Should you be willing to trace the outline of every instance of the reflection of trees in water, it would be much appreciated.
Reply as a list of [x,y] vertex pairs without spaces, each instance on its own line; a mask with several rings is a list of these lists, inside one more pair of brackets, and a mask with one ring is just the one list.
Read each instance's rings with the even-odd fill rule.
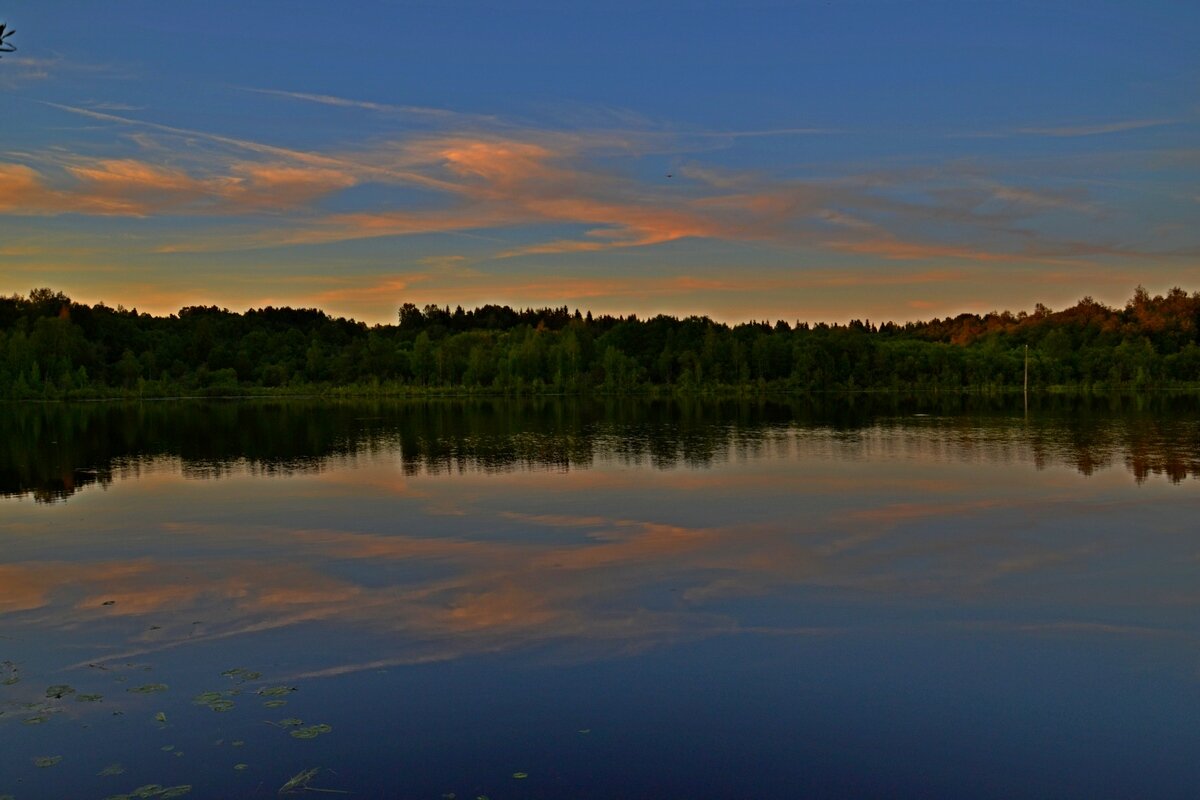
[[237,471],[272,474],[318,471],[331,461],[398,453],[405,474],[456,472],[587,468],[600,459],[662,467],[709,465],[732,456],[748,458],[789,450],[798,438],[813,456],[826,447],[830,455],[919,456],[945,460],[1069,465],[1085,475],[1119,464],[1141,480],[1158,473],[1175,482],[1200,474],[1200,399],[1181,395],[1040,398],[1027,416],[1009,400],[969,397],[827,396],[788,400],[535,400],[355,401],[333,402],[305,401],[157,402],[137,404],[30,404],[6,406],[0,416],[0,496],[31,496],[44,502],[68,497],[89,484],[108,485],[116,474],[132,476],[165,462],[188,477],[215,478]]

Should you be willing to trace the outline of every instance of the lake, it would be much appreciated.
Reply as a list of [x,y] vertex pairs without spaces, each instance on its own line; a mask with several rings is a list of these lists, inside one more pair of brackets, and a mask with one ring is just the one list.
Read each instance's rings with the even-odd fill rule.
[[1200,401],[1189,396],[1134,397],[1017,399],[832,397],[793,401],[495,400],[408,402],[198,401],[0,406],[0,796],[31,798],[173,797],[270,798],[317,789],[398,798],[1088,797],[1193,798],[1200,783]]

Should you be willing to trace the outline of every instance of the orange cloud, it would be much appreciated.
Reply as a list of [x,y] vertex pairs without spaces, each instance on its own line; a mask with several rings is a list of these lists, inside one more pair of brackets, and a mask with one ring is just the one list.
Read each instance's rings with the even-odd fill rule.
[[[310,94],[268,91],[273,94],[327,104],[392,112],[418,111],[448,127],[468,129],[327,153],[311,152],[128,118],[90,109],[50,105],[97,121],[139,128],[144,150],[163,153],[161,164],[137,159],[69,159],[60,172],[43,173],[21,164],[0,164],[0,213],[19,215],[91,214],[113,216],[197,215],[238,217],[238,230],[224,223],[189,240],[165,240],[157,233],[149,250],[159,253],[205,252],[330,243],[365,238],[551,226],[584,226],[582,234],[554,233],[531,242],[502,244],[492,256],[503,258],[561,255],[650,246],[687,239],[713,239],[812,248],[892,261],[953,260],[984,264],[1028,263],[1077,265],[1088,255],[1128,257],[1134,253],[1100,243],[1054,241],[1026,223],[1048,212],[1096,215],[1084,188],[1053,191],[997,182],[980,166],[871,173],[839,179],[784,179],[764,174],[720,172],[701,165],[683,165],[673,182],[655,181],[610,167],[612,157],[671,151],[662,132],[561,132],[504,126],[495,120]],[[428,192],[393,206],[366,199],[352,211],[322,214],[314,205],[321,199],[366,183],[392,187],[417,187]],[[206,149],[200,156],[193,147],[153,151],[146,138],[202,142]],[[936,223],[941,233],[915,240],[911,231],[928,229]],[[246,216],[270,214],[283,219],[270,225]],[[717,136],[775,135],[779,130]],[[40,157],[57,164],[64,157],[53,154]]]
[[1016,256],[1002,253],[996,253],[955,246],[904,241],[891,238],[882,238],[857,241],[833,241],[826,243],[832,248],[854,253],[876,255],[891,260],[924,260],[934,258],[946,258],[971,261],[992,262],[1014,261],[1019,260]]
[[0,164],[0,212],[17,215],[50,216],[66,213],[142,217],[166,214],[240,214],[250,211],[288,210],[301,207],[318,198],[356,184],[355,177],[332,169],[269,164],[235,163],[229,174],[197,178],[180,169],[168,168],[133,159],[102,159],[68,164],[64,170],[70,180],[61,187],[53,187],[45,175],[22,164]]

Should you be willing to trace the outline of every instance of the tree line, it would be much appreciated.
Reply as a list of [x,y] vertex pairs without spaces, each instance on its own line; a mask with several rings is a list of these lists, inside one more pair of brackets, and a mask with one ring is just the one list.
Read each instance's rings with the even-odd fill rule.
[[972,314],[901,324],[853,320],[846,324],[754,321],[731,325],[703,317],[593,315],[564,307],[525,309],[488,305],[470,310],[404,303],[394,324],[372,326],[310,308],[259,308],[240,313],[213,306],[190,306],[168,316],[155,316],[132,309],[78,303],[51,289],[35,289],[27,296],[0,297],[0,396],[10,399],[253,394],[413,394],[446,393],[525,394],[783,392],[879,390],[1006,391],[1022,387],[1027,357],[1031,388],[1099,390],[1200,386],[1200,295],[1179,289],[1153,296],[1140,286],[1123,308],[1109,307],[1088,297],[1058,312],[1039,304],[1032,312]]

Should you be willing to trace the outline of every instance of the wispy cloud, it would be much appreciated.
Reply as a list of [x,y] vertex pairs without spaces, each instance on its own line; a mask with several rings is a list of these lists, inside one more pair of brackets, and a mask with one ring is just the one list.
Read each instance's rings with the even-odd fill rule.
[[72,213],[112,216],[144,217],[167,214],[213,214],[236,215],[254,211],[277,211],[302,207],[314,199],[354,185],[356,179],[336,170],[294,167],[288,164],[236,163],[228,174],[196,177],[180,170],[131,159],[81,160],[65,167],[66,184],[57,188],[41,173],[25,165],[0,163],[0,212],[17,215],[44,216]]
[[294,161],[313,166],[336,168],[389,179],[399,182],[408,182],[433,188],[450,188],[416,173],[370,165],[343,158],[312,152],[277,146],[235,137],[230,137],[199,130],[182,128],[115,115],[74,106],[42,101],[46,105],[68,112],[100,120],[159,131],[170,134],[201,139],[218,144],[263,155]]
[[1036,137],[1067,138],[1097,136],[1158,127],[1180,123],[1178,119],[1166,118],[1144,118],[1146,119],[1118,120],[1102,122],[1075,124],[1034,124],[990,130],[983,130],[949,133],[947,138],[958,139],[1003,139],[1017,137]]
[[[141,158],[87,159],[55,152],[14,155],[15,163],[0,165],[0,207],[8,214],[185,215],[243,215],[237,224],[185,236],[165,234],[153,248],[158,253],[209,252],[334,243],[356,239],[505,230],[521,231],[522,239],[497,245],[487,256],[493,259],[529,259],[654,246],[688,239],[751,243],[853,255],[875,260],[923,262],[1077,264],[1096,256],[1120,258],[1146,254],[1133,243],[1112,241],[1102,229],[1093,237],[1058,238],[1040,224],[1049,215],[1074,215],[1079,225],[1103,215],[1086,184],[1003,178],[985,164],[965,162],[808,179],[716,168],[697,159],[682,164],[672,178],[631,169],[648,151],[684,136],[751,137],[816,133],[824,129],[804,128],[675,134],[658,130],[558,130],[483,124],[490,118],[299,92],[247,89],[289,99],[389,113],[412,113],[438,120],[438,130],[405,133],[393,140],[317,152],[153,122],[85,107],[46,103],[65,112],[130,129]],[[317,204],[336,195],[343,210],[327,211]],[[383,188],[351,198],[348,191],[368,184]],[[1145,120],[1121,126],[1163,124]]]
[[137,106],[125,103],[110,101],[90,101],[85,104],[87,108],[99,111],[122,111],[124,112],[145,110],[145,106]]
[[500,118],[490,115],[467,114],[446,109],[422,106],[393,104],[346,98],[332,95],[252,87],[238,86],[236,90],[285,98],[330,106],[428,118],[442,122],[451,121],[471,120],[488,123],[494,125],[500,123]]
[[51,77],[52,71],[60,62],[54,59],[23,57],[10,57],[3,60],[4,69],[0,74],[0,87],[12,89],[17,88],[25,84],[47,80]]
[[38,83],[59,78],[77,78],[82,75],[119,79],[126,79],[132,77],[132,72],[125,66],[106,63],[88,63],[67,58],[57,54],[35,56],[21,55],[4,58],[2,64],[4,69],[0,71],[0,87],[15,89],[31,83]]
[[1161,126],[1172,124],[1176,120],[1168,119],[1138,119],[1079,125],[1051,126],[1034,126],[1018,128],[1017,133],[1023,134],[1056,137],[1078,137],[1100,135]]

